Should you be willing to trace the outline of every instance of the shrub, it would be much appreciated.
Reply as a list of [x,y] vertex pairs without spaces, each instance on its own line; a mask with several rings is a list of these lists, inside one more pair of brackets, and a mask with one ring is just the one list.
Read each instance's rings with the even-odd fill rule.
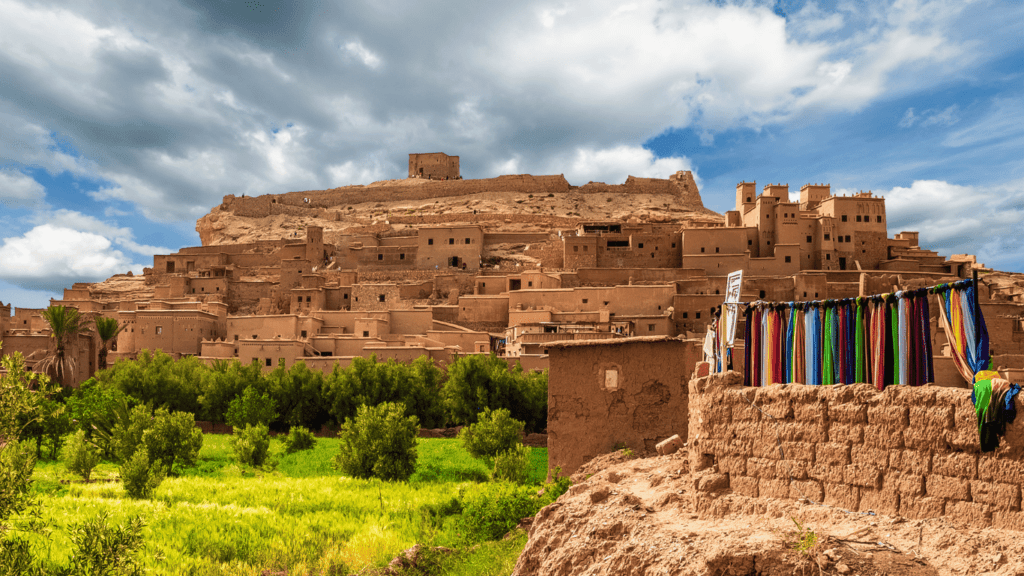
[[505,482],[483,484],[479,489],[469,491],[462,499],[462,508],[461,525],[468,540],[474,542],[499,539],[517,526],[522,519],[535,515],[542,505],[540,499],[535,495],[536,489]]
[[176,412],[170,413],[164,409],[159,409],[150,425],[143,434],[142,439],[152,459],[161,461],[170,473],[176,463],[185,466],[193,466],[196,462],[203,443],[203,435],[201,430],[195,426],[195,420],[193,415],[185,412]]
[[148,499],[166,476],[166,469],[159,460],[151,461],[146,447],[142,446],[118,469],[126,491],[130,497],[137,499]]
[[500,453],[495,458],[493,473],[493,478],[518,484],[525,484],[528,480],[530,465],[529,459],[531,450],[528,446],[518,445]]
[[79,429],[70,439],[64,449],[64,461],[66,469],[80,476],[87,482],[90,478],[91,472],[98,463],[100,459],[99,453],[87,442],[85,432]]
[[236,428],[261,425],[266,426],[277,417],[275,402],[265,393],[261,394],[254,387],[248,386],[240,396],[230,402],[226,417],[227,423]]
[[521,434],[524,428],[524,423],[512,418],[509,411],[505,409],[491,410],[485,408],[477,423],[467,426],[460,431],[459,437],[469,453],[478,458],[492,458],[521,444]]
[[93,519],[74,526],[69,533],[74,549],[69,567],[61,573],[80,575],[142,576],[145,572],[140,556],[145,546],[142,533],[145,524],[140,516],[130,518],[125,525],[110,526],[108,512],[102,511]]
[[385,480],[406,480],[414,473],[417,456],[416,444],[419,427],[417,416],[404,417],[405,405],[398,403],[384,403],[377,406],[362,406],[358,408],[356,416],[346,421],[340,436],[340,452],[334,459],[335,465],[345,474],[358,478],[376,477]]
[[510,370],[506,361],[492,354],[487,356],[477,354],[460,357],[448,367],[448,379],[443,388],[444,403],[452,422],[456,424],[473,424],[485,408],[495,409],[503,408],[508,409],[516,419],[523,421],[532,433],[546,429],[547,396],[547,373],[524,372],[519,364]]
[[270,443],[269,428],[265,425],[248,425],[243,428],[235,428],[231,443],[240,464],[258,467],[265,463],[269,455],[269,447]]
[[32,475],[36,461],[34,447],[28,442],[11,442],[0,448],[0,523],[4,522],[10,517],[21,512],[33,504],[33,499],[30,491],[32,480]]
[[115,459],[122,463],[127,462],[139,449],[144,444],[143,439],[145,432],[152,424],[153,420],[151,411],[146,405],[139,405],[126,412],[126,405],[121,407],[118,411],[112,414],[113,423],[110,430],[109,449]]
[[300,426],[293,426],[290,430],[288,435],[285,440],[285,448],[288,453],[292,453],[298,451],[307,450],[313,448],[316,442],[316,438],[307,428]]

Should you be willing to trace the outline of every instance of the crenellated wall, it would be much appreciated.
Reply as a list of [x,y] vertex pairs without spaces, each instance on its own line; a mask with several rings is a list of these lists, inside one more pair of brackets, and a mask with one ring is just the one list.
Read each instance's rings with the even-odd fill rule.
[[803,497],[843,509],[919,519],[942,516],[955,522],[972,526],[1024,530],[1024,514],[1021,510],[1021,484],[1024,479],[1024,417],[1007,427],[1007,433],[994,453],[980,453],[978,429],[969,390],[937,387],[890,387],[881,392],[869,385],[833,386],[778,385],[762,388],[741,387],[738,372],[693,379],[689,384],[689,447],[693,470],[715,469],[726,476],[733,491],[750,497],[796,499]]

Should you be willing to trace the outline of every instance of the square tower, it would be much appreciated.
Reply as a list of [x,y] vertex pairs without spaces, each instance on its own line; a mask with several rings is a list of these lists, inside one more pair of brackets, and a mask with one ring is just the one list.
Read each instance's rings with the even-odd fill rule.
[[459,157],[438,152],[438,153],[409,154],[409,178],[423,178],[439,180],[454,180],[460,178]]

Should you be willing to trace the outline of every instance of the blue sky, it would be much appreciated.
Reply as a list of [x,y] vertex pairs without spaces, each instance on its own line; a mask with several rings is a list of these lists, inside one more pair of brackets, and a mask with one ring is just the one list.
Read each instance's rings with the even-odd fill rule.
[[477,178],[509,173],[564,174],[571,183],[622,182],[627,175],[664,177],[681,168],[695,171],[706,206],[721,212],[732,207],[736,182],[830,183],[838,193],[870,189],[887,197],[890,231],[919,230],[923,244],[942,253],[972,253],[995,268],[1024,272],[1024,44],[1019,40],[1024,4],[1009,1],[895,0],[891,2],[666,0],[490,3],[470,2],[162,2],[158,4],[76,0],[58,2],[0,0],[0,230],[0,302],[39,308],[75,281],[94,281],[152,264],[152,255],[199,243],[194,222],[226,194],[263,194],[338,186],[404,176],[408,152],[441,151],[459,155],[464,177]]

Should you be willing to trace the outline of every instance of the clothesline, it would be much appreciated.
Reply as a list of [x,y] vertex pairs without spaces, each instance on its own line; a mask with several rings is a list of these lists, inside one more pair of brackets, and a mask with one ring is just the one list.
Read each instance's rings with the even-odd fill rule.
[[891,298],[899,298],[909,295],[935,294],[953,289],[967,288],[974,284],[975,279],[965,279],[950,283],[945,283],[917,289],[848,298],[838,299],[824,299],[820,300],[779,302],[760,300],[744,302],[726,302],[722,305],[759,306],[772,306],[792,308],[797,307],[820,307],[844,303],[851,303],[865,300],[875,302],[881,302]]

